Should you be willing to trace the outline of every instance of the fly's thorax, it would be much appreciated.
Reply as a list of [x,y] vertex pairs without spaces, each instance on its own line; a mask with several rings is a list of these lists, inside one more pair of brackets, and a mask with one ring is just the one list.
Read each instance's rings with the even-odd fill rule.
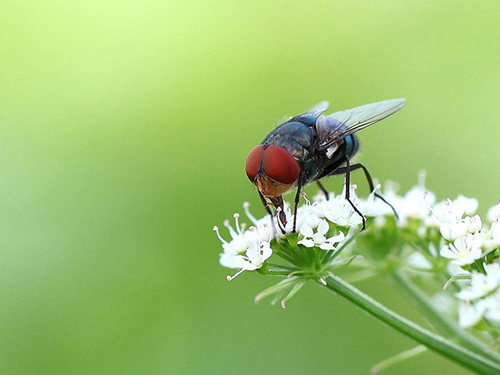
[[304,114],[302,114],[291,119],[289,122],[299,122],[311,128],[314,128],[318,119],[318,116],[308,113]]
[[275,145],[283,148],[289,152],[294,158],[300,162],[302,162],[309,157],[309,151],[313,142],[314,136],[313,130],[304,123],[296,121],[291,121],[275,128],[264,140],[262,144],[265,148],[270,145]]

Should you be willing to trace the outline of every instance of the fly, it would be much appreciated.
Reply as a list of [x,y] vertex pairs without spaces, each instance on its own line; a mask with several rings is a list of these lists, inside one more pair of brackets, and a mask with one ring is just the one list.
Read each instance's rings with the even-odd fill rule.
[[[375,190],[371,175],[362,163],[351,164],[350,160],[354,157],[359,148],[359,141],[355,133],[384,119],[401,109],[405,103],[405,99],[393,99],[365,105],[327,115],[322,114],[328,109],[328,102],[322,102],[304,113],[289,119],[270,132],[260,145],[256,146],[250,153],[246,161],[246,173],[251,182],[255,184],[264,205],[269,214],[273,215],[270,206],[276,207],[281,231],[285,234],[286,219],[282,195],[295,187],[297,188],[294,201],[293,232],[296,231],[297,208],[302,187],[315,181],[328,199],[328,192],[320,182],[322,178],[335,175],[345,175],[345,197],[353,209],[362,218],[363,224],[361,231],[365,229],[366,219],[350,199],[350,172],[362,168],[371,192]],[[376,197],[388,204],[397,216],[396,211],[381,195],[374,193]]]

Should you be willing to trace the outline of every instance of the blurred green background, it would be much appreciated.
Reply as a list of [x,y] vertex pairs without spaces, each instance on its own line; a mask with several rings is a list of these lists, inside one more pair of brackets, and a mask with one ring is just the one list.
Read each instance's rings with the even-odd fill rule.
[[[0,374],[246,374],[263,373],[366,374],[374,364],[415,344],[320,288],[310,284],[283,310],[265,302],[254,306],[253,296],[276,280],[247,274],[228,284],[224,276],[229,272],[218,265],[220,245],[211,228],[241,209],[242,201],[251,201],[254,214],[264,214],[256,193],[244,174],[244,159],[284,115],[293,115],[326,98],[336,110],[390,98],[405,97],[408,105],[399,114],[361,133],[361,159],[378,179],[398,180],[404,189],[411,187],[420,169],[428,170],[428,186],[442,198],[462,193],[480,198],[482,214],[499,199],[500,37],[498,1],[347,1],[329,0],[297,1],[230,0],[113,1],[2,1],[0,28]],[[467,373],[439,356],[427,353],[391,369],[386,374]],[[372,280],[359,286],[402,314],[422,322],[410,306],[384,280]],[[332,179],[327,186],[339,190],[342,179]]]

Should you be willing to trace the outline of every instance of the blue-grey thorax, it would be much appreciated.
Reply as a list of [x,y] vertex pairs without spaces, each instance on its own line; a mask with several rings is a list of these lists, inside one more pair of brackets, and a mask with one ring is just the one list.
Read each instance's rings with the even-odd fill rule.
[[333,154],[328,158],[325,151],[320,152],[315,149],[316,145],[316,133],[314,126],[293,120],[277,127],[266,137],[262,143],[264,146],[275,145],[286,149],[300,164],[301,170],[305,171],[306,179],[305,183],[313,181],[322,177],[327,171],[331,172],[344,164],[346,155],[350,158],[355,155],[359,147],[359,143],[356,136],[352,134],[339,141]]

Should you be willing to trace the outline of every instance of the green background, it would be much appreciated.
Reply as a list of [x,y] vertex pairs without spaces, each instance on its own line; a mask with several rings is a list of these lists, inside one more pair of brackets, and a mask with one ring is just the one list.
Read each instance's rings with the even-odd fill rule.
[[[326,98],[336,110],[390,98],[405,97],[408,105],[397,115],[361,133],[361,159],[377,178],[397,180],[405,190],[415,183],[419,169],[428,170],[428,186],[442,198],[462,193],[480,198],[482,214],[499,199],[500,37],[498,1],[265,1],[261,0],[67,1],[2,1],[0,20],[0,374],[236,374],[275,373],[298,374],[367,374],[372,365],[415,344],[315,285],[307,285],[284,310],[266,303],[253,304],[254,295],[277,280],[247,274],[228,284],[225,270],[217,264],[221,246],[211,229],[250,200],[255,215],[264,214],[256,193],[244,174],[244,159],[284,115],[293,115]],[[427,353],[388,370],[386,374],[467,373],[439,356]],[[358,285],[390,307],[420,322],[412,308],[385,281],[376,279]],[[340,190],[341,178],[328,181],[329,188]]]

